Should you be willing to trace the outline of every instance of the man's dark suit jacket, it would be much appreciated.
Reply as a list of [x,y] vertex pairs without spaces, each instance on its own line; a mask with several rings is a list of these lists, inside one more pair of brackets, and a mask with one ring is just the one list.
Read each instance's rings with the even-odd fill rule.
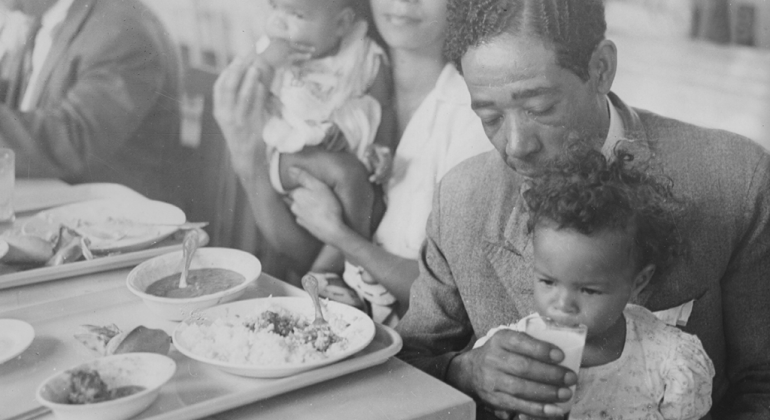
[[65,20],[58,29],[33,94],[34,110],[23,113],[9,103],[14,87],[19,83],[17,57],[6,54],[0,64],[0,147],[9,147],[16,152],[17,177],[56,177],[72,183],[93,182],[115,182],[126,185],[149,197],[174,202],[169,168],[174,166],[179,146],[179,118],[180,69],[177,52],[161,23],[151,11],[138,0],[74,0]]

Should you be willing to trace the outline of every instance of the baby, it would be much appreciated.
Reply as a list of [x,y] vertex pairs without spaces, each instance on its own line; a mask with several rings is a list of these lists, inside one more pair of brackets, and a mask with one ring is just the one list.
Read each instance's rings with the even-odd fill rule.
[[[391,81],[384,50],[367,35],[366,0],[270,0],[271,8],[265,36],[258,42],[256,64],[261,69],[261,82],[270,87],[271,97],[268,120],[263,131],[263,137],[268,149],[271,185],[281,193],[299,186],[289,170],[294,167],[302,169],[331,187],[342,205],[345,221],[362,236],[369,238],[384,209],[379,185],[389,176],[396,139],[395,122],[390,104]],[[343,256],[335,249],[327,246],[311,268],[322,283],[334,277],[340,285],[344,284],[334,272],[342,269]],[[352,291],[332,287],[336,300],[349,301],[358,299]]]
[[[537,313],[566,325],[584,324],[589,327],[570,419],[628,418],[699,419],[709,413],[714,369],[698,338],[666,324],[645,308],[630,304],[649,283],[656,280],[682,254],[683,243],[674,221],[683,208],[682,203],[673,198],[670,185],[631,165],[633,156],[619,151],[609,163],[600,152],[573,147],[567,157],[554,164],[542,178],[535,179],[524,193],[529,215],[528,228],[532,235],[534,259],[534,303]],[[511,325],[493,329],[474,345],[479,347],[503,327],[523,331],[526,320],[534,314]]]

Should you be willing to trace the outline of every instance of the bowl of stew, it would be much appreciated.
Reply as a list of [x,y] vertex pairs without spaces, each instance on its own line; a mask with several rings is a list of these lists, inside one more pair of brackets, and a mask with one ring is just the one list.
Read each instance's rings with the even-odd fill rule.
[[156,257],[137,265],[129,274],[126,281],[128,289],[143,300],[146,306],[167,320],[178,321],[185,319],[195,311],[235,300],[243,294],[248,285],[255,281],[261,273],[261,264],[258,258],[251,254],[237,249],[209,247],[196,249],[192,258],[187,279],[187,286],[183,288],[178,287],[183,265],[181,250]]
[[176,370],[176,362],[167,356],[151,353],[126,353],[96,359],[73,367],[48,378],[37,389],[36,398],[43,405],[51,409],[58,420],[100,420],[104,419],[121,420],[130,418],[147,409],[157,398],[163,385],[172,378]]

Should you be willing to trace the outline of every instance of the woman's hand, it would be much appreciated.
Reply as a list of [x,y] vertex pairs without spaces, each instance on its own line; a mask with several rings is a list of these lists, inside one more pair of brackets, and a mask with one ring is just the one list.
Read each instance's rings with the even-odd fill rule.
[[240,176],[245,176],[251,173],[258,162],[257,158],[261,155],[264,162],[264,144],[261,140],[261,135],[266,119],[266,108],[268,96],[268,89],[259,80],[261,71],[258,67],[252,64],[252,60],[244,58],[236,58],[220,75],[214,85],[213,97],[214,101],[214,116],[220,127],[227,143],[234,169]]
[[400,303],[400,310],[404,310],[408,307],[410,288],[418,273],[418,262],[400,257],[385,250],[362,236],[346,225],[343,216],[342,207],[336,196],[328,186],[307,172],[297,168],[291,168],[289,173],[300,186],[289,192],[290,209],[296,218],[297,223],[319,240],[342,251],[347,261],[362,267],[393,294]]
[[342,208],[333,191],[325,184],[304,170],[297,168],[290,168],[290,174],[300,186],[289,192],[290,202],[290,209],[295,216],[298,224],[308,230],[311,234],[324,243],[334,246],[339,243],[343,235],[351,231],[343,221]]

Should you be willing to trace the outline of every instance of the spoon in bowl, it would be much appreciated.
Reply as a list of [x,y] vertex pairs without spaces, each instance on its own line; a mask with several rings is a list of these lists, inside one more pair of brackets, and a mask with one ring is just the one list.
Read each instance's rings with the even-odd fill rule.
[[183,250],[183,267],[180,278],[179,285],[180,290],[188,286],[187,281],[188,273],[192,258],[198,246],[198,233],[196,229],[192,229],[187,231],[184,237],[182,246]]
[[318,293],[318,282],[316,278],[311,275],[305,275],[301,280],[303,288],[310,296],[313,302],[315,309],[315,318],[312,325],[322,326],[327,325],[327,321],[324,319],[321,308],[320,301]]

